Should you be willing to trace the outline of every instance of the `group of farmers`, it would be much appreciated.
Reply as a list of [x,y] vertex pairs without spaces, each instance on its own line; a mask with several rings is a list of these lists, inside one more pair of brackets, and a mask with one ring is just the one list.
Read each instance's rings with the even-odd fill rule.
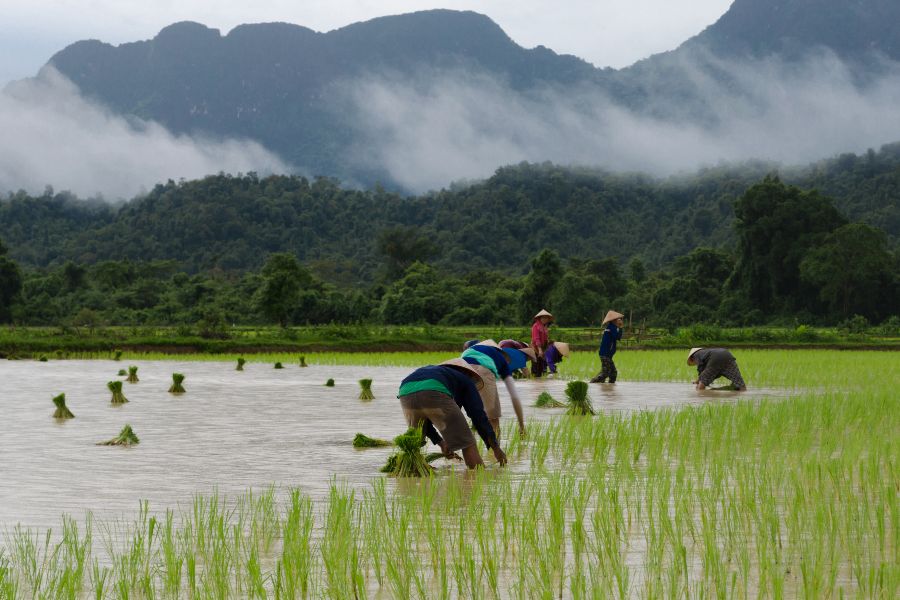
[[[506,465],[506,456],[499,444],[501,410],[497,382],[502,381],[509,394],[521,435],[525,434],[524,415],[514,376],[515,372],[523,372],[530,360],[532,377],[541,377],[545,372],[556,373],[556,365],[569,355],[569,345],[550,340],[549,328],[554,316],[545,309],[534,315],[530,345],[518,341],[470,340],[465,343],[460,357],[417,369],[402,381],[398,395],[407,422],[410,427],[421,427],[425,436],[449,458],[458,458],[456,452],[461,451],[463,460],[470,469],[484,464],[466,416],[470,419],[475,430],[501,465]],[[688,365],[698,367],[698,378],[693,382],[698,390],[707,389],[716,378],[724,376],[731,381],[733,390],[744,391],[746,387],[735,358],[728,350],[721,348],[691,348],[688,357]],[[599,351],[601,370],[590,382],[595,383],[616,383],[618,374],[613,358],[624,327],[624,314],[609,310],[604,320]]]

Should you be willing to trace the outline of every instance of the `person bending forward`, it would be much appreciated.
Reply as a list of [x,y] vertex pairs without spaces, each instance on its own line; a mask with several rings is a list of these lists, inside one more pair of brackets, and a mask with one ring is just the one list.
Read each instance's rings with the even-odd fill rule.
[[698,390],[703,390],[710,386],[719,377],[725,377],[731,381],[733,388],[737,391],[745,391],[747,388],[735,358],[729,350],[722,348],[692,348],[689,354],[688,361],[689,366],[697,366],[698,372],[698,379],[693,382]]

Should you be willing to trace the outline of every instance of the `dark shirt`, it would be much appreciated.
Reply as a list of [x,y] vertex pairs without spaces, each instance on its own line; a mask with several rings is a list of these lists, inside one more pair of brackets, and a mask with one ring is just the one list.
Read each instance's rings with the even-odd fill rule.
[[[471,348],[491,358],[494,364],[500,379],[505,379],[511,375],[509,365],[503,352],[493,347],[476,344]],[[479,364],[474,358],[464,356],[463,359],[470,364],[476,365]]]
[[697,364],[698,374],[701,375],[708,369],[712,372],[720,373],[730,362],[736,360],[731,352],[726,349],[720,348],[707,348],[700,350],[693,354],[693,358]]
[[623,331],[613,323],[608,323],[607,326],[602,335],[599,351],[599,355],[605,357],[612,357],[616,352],[617,341],[621,339]]
[[[432,365],[419,368],[404,379],[401,384],[431,379],[439,382],[450,391],[455,402],[470,418],[478,433],[488,447],[493,448],[498,446],[495,434],[485,412],[483,403],[477,389],[471,379],[466,375],[458,370],[451,367]],[[427,419],[423,426],[423,432],[434,444],[439,445],[442,439],[432,423]]]

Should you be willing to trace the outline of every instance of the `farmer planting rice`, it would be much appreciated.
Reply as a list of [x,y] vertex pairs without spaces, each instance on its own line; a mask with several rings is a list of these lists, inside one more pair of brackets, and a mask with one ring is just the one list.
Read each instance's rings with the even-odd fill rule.
[[570,355],[570,349],[569,344],[562,342],[551,342],[548,346],[545,355],[545,359],[550,376],[557,374],[557,365]]
[[703,390],[709,387],[718,377],[724,377],[730,380],[734,391],[746,391],[747,388],[734,356],[729,350],[722,348],[692,348],[689,353],[687,364],[691,366],[697,366],[698,372],[698,379],[693,382],[697,390]]
[[553,315],[546,310],[542,310],[533,317],[533,321],[531,337],[531,347],[535,354],[535,358],[532,362],[532,375],[535,377],[541,377],[546,367],[544,354],[549,343],[549,335],[548,326],[554,319]]
[[624,324],[624,315],[615,311],[609,310],[602,324],[606,326],[601,337],[600,347],[598,352],[601,362],[601,372],[591,380],[591,383],[606,383],[608,378],[610,383],[615,383],[617,379],[618,373],[613,358],[616,352],[617,341],[621,340]]
[[[499,341],[499,346],[504,349],[509,348],[515,349],[521,351],[526,355],[527,360],[533,364],[536,357],[534,350],[526,343],[520,341],[509,339]],[[524,368],[513,370],[513,376],[516,378],[526,378],[530,376],[529,369],[527,365]]]
[[527,362],[526,356],[523,352],[510,348],[501,348],[493,339],[472,344],[464,350],[461,358],[478,372],[484,382],[484,386],[480,391],[483,407],[497,436],[500,432],[500,424],[501,410],[496,380],[501,379],[509,392],[512,404],[517,417],[521,434],[525,435],[524,415],[521,402],[512,375],[514,371],[524,367]]
[[452,359],[441,364],[421,367],[402,380],[398,396],[407,422],[410,427],[422,427],[424,435],[441,449],[445,456],[452,457],[455,451],[461,450],[467,467],[471,469],[483,465],[483,460],[477,449],[476,442],[464,415],[469,417],[479,435],[501,465],[506,465],[506,456],[500,447],[493,429],[488,419],[478,392],[484,385],[484,381],[475,369],[462,359]]

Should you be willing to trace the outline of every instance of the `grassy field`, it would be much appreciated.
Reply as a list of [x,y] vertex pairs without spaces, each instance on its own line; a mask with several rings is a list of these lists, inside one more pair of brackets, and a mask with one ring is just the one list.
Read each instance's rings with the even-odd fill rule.
[[[481,326],[454,327],[358,325],[325,325],[282,329],[275,327],[231,327],[222,332],[220,337],[203,337],[192,327],[108,327],[92,330],[68,327],[7,327],[0,329],[0,357],[36,358],[42,355],[52,357],[109,356],[119,350],[137,352],[234,354],[241,353],[342,351],[353,352],[443,351],[456,349],[467,339],[530,339],[530,329],[525,327]],[[703,345],[723,345],[735,347],[807,347],[863,349],[900,349],[900,337],[897,332],[879,328],[857,333],[825,328],[793,327],[724,328],[704,326],[672,329],[627,330],[621,345],[634,348],[673,348]],[[555,340],[569,342],[575,349],[592,350],[598,346],[601,330],[596,328],[575,328],[553,327],[550,335]]]
[[[491,468],[473,474],[454,472],[417,480],[376,479],[368,490],[353,492],[336,480],[326,501],[317,504],[297,490],[262,490],[237,498],[197,496],[192,504],[159,514],[146,505],[131,523],[77,524],[67,519],[53,535],[17,530],[0,556],[0,598],[38,597],[55,598],[566,598],[896,598],[900,593],[900,405],[898,361],[893,353],[820,351],[743,351],[737,355],[750,386],[783,386],[797,390],[791,399],[715,403],[691,408],[559,418],[549,423],[532,423],[524,440],[511,428],[503,434],[510,460],[528,467],[524,470]],[[694,374],[680,351],[621,352],[616,359],[623,379],[689,381]],[[308,355],[310,364],[353,361],[414,366],[448,356],[444,354]],[[597,370],[595,355],[581,352],[565,363],[567,376],[583,378]]]

